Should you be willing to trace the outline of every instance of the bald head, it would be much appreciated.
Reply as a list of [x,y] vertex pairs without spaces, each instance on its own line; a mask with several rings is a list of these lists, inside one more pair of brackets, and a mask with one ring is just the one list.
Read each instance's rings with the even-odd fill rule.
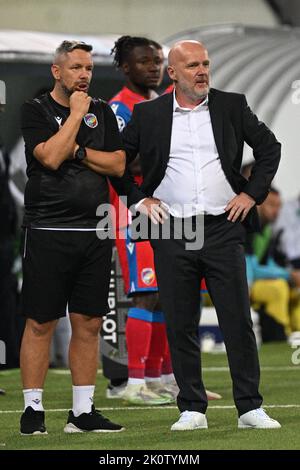
[[174,82],[175,86],[176,97],[180,105],[193,108],[206,97],[209,91],[209,80],[210,82],[209,69],[210,63],[207,50],[203,44],[197,41],[189,40],[185,40],[176,43],[171,49],[168,56],[168,73],[170,77]]
[[204,45],[201,43],[197,41],[193,40],[183,40],[175,43],[173,47],[170,50],[168,56],[168,65],[176,65],[177,61],[183,60],[187,53],[198,51],[204,51],[208,52],[207,51]]

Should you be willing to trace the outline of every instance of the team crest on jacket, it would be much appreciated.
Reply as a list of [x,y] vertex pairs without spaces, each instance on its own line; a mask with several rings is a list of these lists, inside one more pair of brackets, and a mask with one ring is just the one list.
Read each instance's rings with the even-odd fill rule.
[[98,126],[98,121],[96,115],[92,113],[89,113],[84,116],[84,121],[87,126],[91,128],[94,128]]
[[153,283],[155,279],[155,274],[153,269],[151,268],[144,268],[141,273],[141,277],[144,284],[149,285]]

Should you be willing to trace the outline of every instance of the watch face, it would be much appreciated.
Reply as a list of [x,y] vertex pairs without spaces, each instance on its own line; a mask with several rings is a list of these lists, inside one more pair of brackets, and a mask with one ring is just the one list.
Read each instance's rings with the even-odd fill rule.
[[81,161],[82,160],[85,158],[86,154],[86,152],[84,148],[79,148],[76,152],[76,158]]

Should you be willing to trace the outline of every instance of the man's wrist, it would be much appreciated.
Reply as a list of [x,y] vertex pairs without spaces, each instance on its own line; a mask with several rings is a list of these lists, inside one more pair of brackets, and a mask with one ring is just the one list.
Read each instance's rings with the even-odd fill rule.
[[247,198],[256,204],[256,201],[254,197],[248,193],[244,191],[243,190],[240,194],[247,196]]
[[80,121],[84,118],[85,114],[83,114],[77,111],[73,110],[71,110],[70,113],[70,117],[71,117],[77,121],[82,122]]
[[77,149],[75,149],[74,154],[74,159],[78,161],[82,161],[86,158],[87,154],[86,148],[78,145]]
[[246,196],[250,199],[254,201],[255,201],[253,197],[247,193],[243,191],[240,193]]
[[73,155],[72,153],[73,157],[74,160],[75,158],[75,154],[79,147],[80,146],[76,143],[75,143],[73,151]]
[[252,202],[253,206],[257,203],[256,202],[254,198],[252,196],[245,192],[241,192],[240,194],[247,197],[248,200]]

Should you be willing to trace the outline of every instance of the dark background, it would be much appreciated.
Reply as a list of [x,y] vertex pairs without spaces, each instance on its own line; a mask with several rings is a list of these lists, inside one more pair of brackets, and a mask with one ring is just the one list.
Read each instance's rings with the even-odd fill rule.
[[[54,83],[50,69],[51,65],[48,63],[38,64],[40,63],[20,62],[15,61],[13,62],[0,62],[0,80],[4,81],[6,85],[6,103],[4,113],[0,113],[0,134],[5,147],[10,151],[18,139],[21,134],[20,125],[20,107],[23,102],[36,96],[37,92],[42,89],[52,89]],[[94,65],[93,77],[89,93],[92,97],[97,97],[108,100],[122,88],[124,82],[124,78],[123,74],[111,65]],[[160,89],[163,90],[168,82],[166,75],[164,81]]]

